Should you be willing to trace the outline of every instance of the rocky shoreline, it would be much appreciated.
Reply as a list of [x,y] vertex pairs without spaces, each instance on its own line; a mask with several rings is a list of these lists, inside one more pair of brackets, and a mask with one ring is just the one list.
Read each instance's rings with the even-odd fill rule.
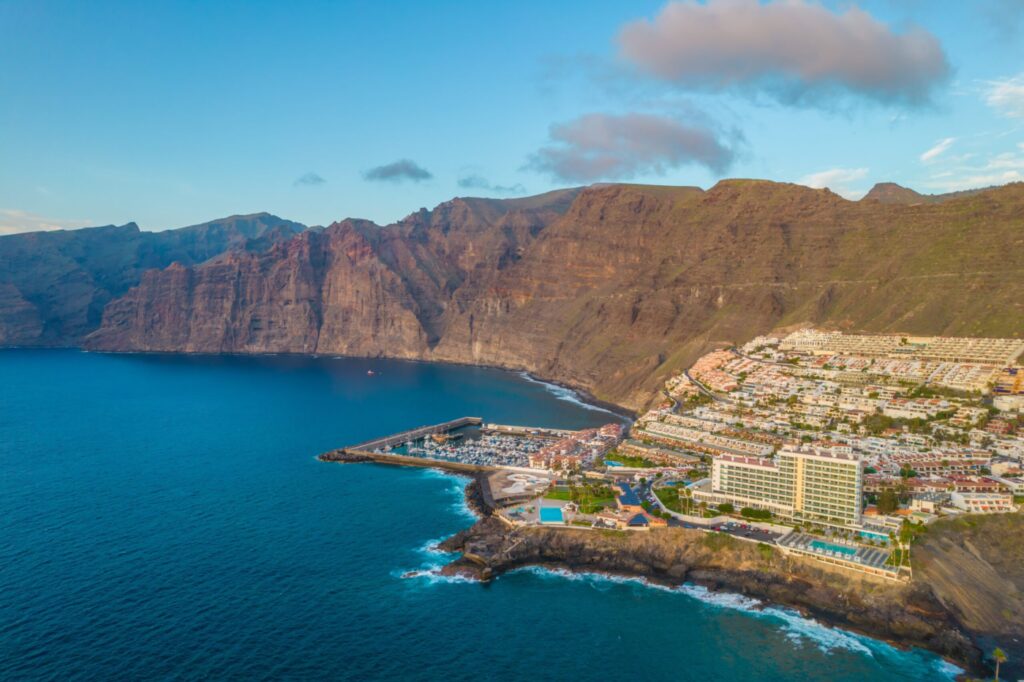
[[[797,556],[785,556],[776,548],[740,540],[728,536],[678,528],[660,529],[650,532],[607,531],[577,528],[514,527],[493,514],[483,494],[482,482],[487,470],[469,471],[442,463],[428,462],[419,465],[472,478],[465,488],[465,502],[479,518],[475,524],[438,544],[440,550],[460,555],[440,570],[443,575],[488,582],[505,573],[530,566],[581,573],[591,573],[633,578],[672,588],[687,584],[755,599],[764,605],[790,608],[825,625],[845,629],[904,648],[913,647],[934,652],[976,676],[992,675],[979,643],[989,644],[990,634],[968,628],[926,581],[916,580],[907,585],[883,582]],[[384,461],[369,457],[326,453],[320,457],[324,461],[409,466],[406,462]],[[1012,663],[1002,669],[1009,675],[1017,668]]]
[[902,647],[914,647],[932,651],[975,675],[990,674],[972,634],[964,629],[925,584],[898,585],[874,581],[797,557],[786,557],[776,550],[729,537],[678,528],[645,533],[528,527],[515,528],[492,514],[483,499],[479,477],[474,477],[465,490],[466,503],[481,517],[475,524],[438,544],[439,549],[461,555],[440,570],[442,574],[486,582],[512,570],[531,566],[581,573],[593,573],[638,579],[668,587],[679,587],[685,583],[752,598],[766,605],[787,607],[831,627],[839,627]]

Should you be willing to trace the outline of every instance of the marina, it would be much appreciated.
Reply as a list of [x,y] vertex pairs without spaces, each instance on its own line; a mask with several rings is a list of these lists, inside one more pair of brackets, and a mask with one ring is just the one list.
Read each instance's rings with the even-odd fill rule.
[[476,467],[529,467],[529,458],[572,431],[519,426],[485,425],[479,417],[463,417],[439,424],[420,427],[343,448],[338,452],[353,456],[387,456],[408,460],[413,458],[441,463],[454,463]]
[[467,416],[439,424],[428,426],[423,426],[388,436],[364,442],[344,448],[342,449],[354,452],[364,452],[383,451],[435,435],[445,434],[449,435],[461,429],[474,426],[479,427],[484,422],[481,418]]
[[484,433],[473,439],[468,438],[453,442],[437,443],[431,437],[406,449],[409,455],[438,460],[455,461],[483,466],[504,466],[525,468],[529,466],[529,457],[553,442],[549,439]]

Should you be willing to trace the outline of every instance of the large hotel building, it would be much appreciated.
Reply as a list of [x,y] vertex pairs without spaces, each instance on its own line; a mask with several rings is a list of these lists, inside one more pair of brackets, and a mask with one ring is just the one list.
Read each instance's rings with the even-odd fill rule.
[[713,504],[730,503],[738,507],[750,507],[769,510],[783,517],[844,525],[860,523],[862,509],[863,475],[860,460],[854,455],[803,446],[782,448],[773,459],[730,455],[714,457],[710,490],[694,488],[693,499]]

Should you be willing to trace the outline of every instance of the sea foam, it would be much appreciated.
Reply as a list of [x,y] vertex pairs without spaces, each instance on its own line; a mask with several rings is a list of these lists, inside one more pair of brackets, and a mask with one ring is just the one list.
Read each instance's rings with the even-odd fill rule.
[[[647,588],[686,596],[710,607],[741,612],[752,617],[770,620],[780,624],[787,639],[799,647],[808,642],[826,653],[841,649],[872,657],[877,656],[897,656],[905,653],[886,642],[838,628],[827,626],[794,610],[782,607],[766,606],[758,599],[734,593],[712,591],[700,585],[686,584],[676,587],[671,587],[649,581],[643,578],[619,576],[593,572],[574,572],[564,569],[532,566],[517,569],[512,573],[528,573],[541,577],[586,582],[597,589],[614,584],[637,584]],[[934,664],[936,671],[952,680],[964,672],[960,667],[939,658]]]
[[475,522],[478,520],[478,516],[467,503],[465,497],[465,488],[472,481],[470,477],[438,469],[427,468],[422,470],[423,477],[450,481],[452,484],[449,490],[454,499],[450,509],[457,514]]
[[526,372],[520,372],[519,374],[522,378],[531,383],[537,384],[542,386],[557,399],[575,404],[588,410],[603,412],[617,416],[615,412],[603,407],[589,403],[581,399],[577,392],[569,388],[537,379]]

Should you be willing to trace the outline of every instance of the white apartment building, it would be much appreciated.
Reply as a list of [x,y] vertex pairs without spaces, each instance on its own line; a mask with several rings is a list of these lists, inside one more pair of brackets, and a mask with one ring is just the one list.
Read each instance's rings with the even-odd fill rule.
[[784,517],[847,525],[859,524],[862,511],[863,477],[860,459],[856,455],[806,446],[782,448],[773,459],[726,455],[714,457],[710,490],[694,490],[695,499],[713,504],[730,503],[738,507],[746,506],[769,510]]
[[1007,513],[1015,510],[1011,493],[993,492],[953,492],[951,496],[951,501],[954,507],[969,513]]

